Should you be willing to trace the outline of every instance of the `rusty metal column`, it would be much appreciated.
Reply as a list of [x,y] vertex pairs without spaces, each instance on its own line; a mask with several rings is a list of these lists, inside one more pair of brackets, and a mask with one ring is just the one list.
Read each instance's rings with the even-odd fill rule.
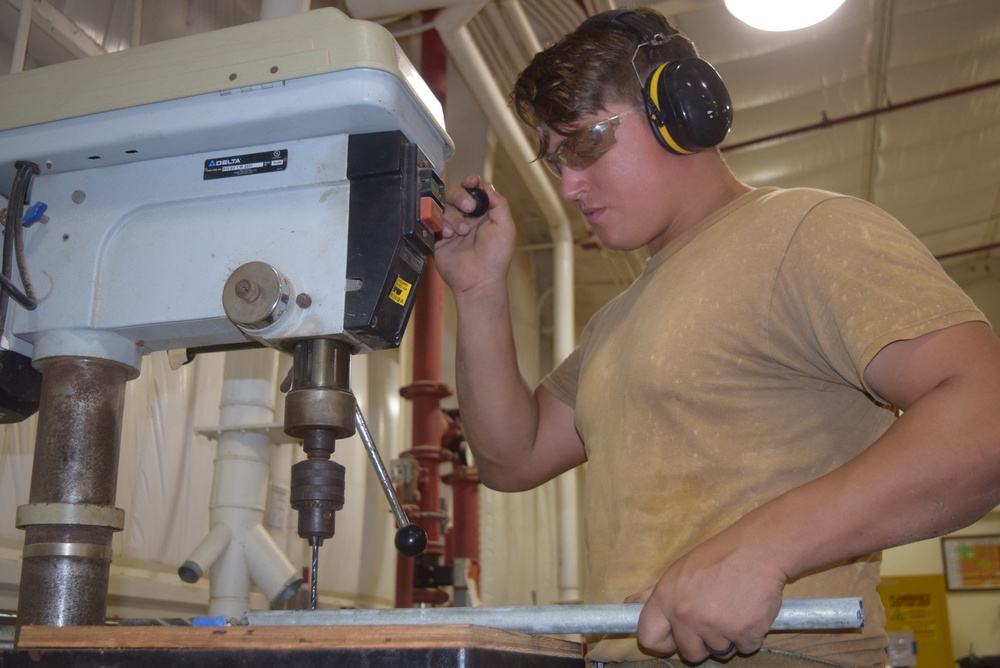
[[103,359],[80,357],[54,357],[39,361],[42,378],[39,418],[28,504],[17,508],[17,526],[26,530],[17,611],[17,625],[71,626],[105,624],[113,532],[123,528],[124,512],[115,506],[125,387],[130,372],[126,366]]
[[[414,457],[418,466],[419,508],[407,512],[410,518],[422,527],[427,535],[427,545],[422,555],[414,559],[400,556],[401,568],[423,567],[424,572],[435,571],[445,553],[441,504],[440,464],[451,457],[441,446],[441,436],[444,430],[445,418],[440,407],[440,400],[452,393],[451,386],[440,381],[443,283],[432,261],[428,261],[413,315],[414,348],[413,371],[413,383],[400,389],[401,396],[413,401],[412,448],[401,455]],[[412,594],[401,596],[397,589],[397,608],[404,600],[419,604],[438,605],[447,602],[448,596],[441,587],[429,586],[415,578]]]

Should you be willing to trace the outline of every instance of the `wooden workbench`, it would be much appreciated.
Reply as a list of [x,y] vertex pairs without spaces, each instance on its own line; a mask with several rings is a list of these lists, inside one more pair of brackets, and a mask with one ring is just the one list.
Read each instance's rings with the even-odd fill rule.
[[64,627],[21,627],[15,648],[0,653],[0,668],[15,668],[137,666],[144,668],[272,666],[294,666],[300,668],[363,666],[367,668],[408,668],[419,666],[450,668],[583,668],[581,645],[563,640],[473,626],[412,626],[304,627],[260,626],[197,627],[155,626]]

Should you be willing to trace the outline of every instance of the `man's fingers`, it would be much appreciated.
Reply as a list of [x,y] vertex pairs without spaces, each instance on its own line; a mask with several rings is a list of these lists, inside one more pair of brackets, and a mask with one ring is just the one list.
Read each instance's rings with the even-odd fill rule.
[[624,603],[630,604],[643,603],[648,600],[654,588],[650,587],[642,591],[630,595],[624,599]]

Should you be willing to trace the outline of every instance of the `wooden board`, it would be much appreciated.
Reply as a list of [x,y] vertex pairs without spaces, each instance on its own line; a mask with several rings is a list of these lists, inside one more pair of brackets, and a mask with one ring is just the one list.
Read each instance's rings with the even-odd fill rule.
[[17,649],[310,649],[413,649],[472,648],[555,657],[578,658],[582,656],[581,646],[574,642],[483,627],[459,625],[400,625],[396,626],[311,626],[307,627],[259,626],[197,627],[151,626],[85,627],[57,627],[25,626],[20,629],[16,644]]

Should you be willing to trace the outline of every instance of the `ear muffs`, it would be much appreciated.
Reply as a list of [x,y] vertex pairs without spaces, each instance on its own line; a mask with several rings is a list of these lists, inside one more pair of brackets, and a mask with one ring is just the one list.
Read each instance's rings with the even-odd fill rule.
[[684,155],[713,148],[723,141],[732,126],[732,110],[730,96],[716,70],[706,61],[696,58],[686,58],[659,65],[649,76],[643,91],[648,119],[655,135],[662,145],[673,153]]
[[[732,126],[732,109],[730,95],[717,71],[707,62],[699,58],[684,58],[660,64],[652,71],[642,88],[648,121],[657,139],[668,151],[680,155],[687,155],[713,148],[724,140]],[[677,34],[664,35],[659,25],[634,10],[612,10],[589,17],[584,23],[604,23],[632,33],[640,38],[639,47],[663,44]]]

